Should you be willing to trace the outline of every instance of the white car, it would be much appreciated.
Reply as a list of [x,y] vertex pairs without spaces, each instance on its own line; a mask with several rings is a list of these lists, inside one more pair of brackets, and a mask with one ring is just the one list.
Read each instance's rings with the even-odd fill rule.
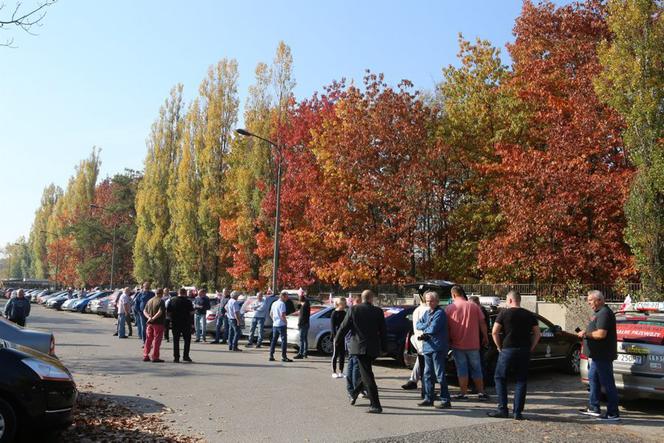
[[[309,350],[317,350],[327,355],[331,355],[334,349],[330,318],[335,306],[327,305],[311,305],[310,324],[308,338]],[[299,312],[297,311],[287,317],[287,333],[288,345],[297,348],[299,344],[300,334],[298,327]]]

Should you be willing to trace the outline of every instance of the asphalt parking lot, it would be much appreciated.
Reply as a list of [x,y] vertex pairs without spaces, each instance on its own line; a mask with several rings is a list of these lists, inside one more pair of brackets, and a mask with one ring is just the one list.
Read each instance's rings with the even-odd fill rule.
[[553,371],[533,373],[530,379],[526,410],[527,422],[486,418],[486,412],[495,406],[495,395],[489,403],[470,401],[453,403],[453,409],[443,412],[429,408],[418,408],[419,393],[400,389],[409,373],[390,360],[380,360],[375,370],[384,411],[381,415],[364,414],[369,402],[360,399],[354,408],[348,404],[343,379],[332,379],[328,358],[318,355],[292,363],[268,362],[268,349],[246,349],[240,353],[229,352],[224,345],[192,343],[192,364],[173,364],[171,343],[163,343],[162,356],[166,363],[143,362],[140,343],[136,336],[123,341],[112,336],[115,326],[113,319],[75,313],[53,311],[34,305],[27,326],[52,330],[56,338],[56,353],[73,373],[78,384],[128,406],[135,411],[159,414],[177,431],[201,435],[208,441],[351,441],[365,440],[423,442],[448,440],[461,441],[662,441],[661,430],[664,425],[664,402],[630,402],[621,407],[622,422],[617,425],[608,425],[577,415],[576,410],[586,405],[587,395],[578,378]]

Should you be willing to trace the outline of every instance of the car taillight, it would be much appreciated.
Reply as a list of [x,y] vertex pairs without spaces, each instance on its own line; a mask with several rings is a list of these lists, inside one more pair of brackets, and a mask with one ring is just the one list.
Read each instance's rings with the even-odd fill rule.
[[54,356],[55,356],[55,340],[53,335],[52,334],[50,342],[49,355]]
[[588,358],[582,351],[580,354],[580,359],[585,360],[589,359]]

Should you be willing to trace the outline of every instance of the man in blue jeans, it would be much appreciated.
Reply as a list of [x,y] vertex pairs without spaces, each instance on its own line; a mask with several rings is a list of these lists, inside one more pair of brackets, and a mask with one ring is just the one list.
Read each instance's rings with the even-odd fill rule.
[[308,337],[310,322],[310,311],[311,313],[310,303],[304,291],[300,287],[299,300],[301,304],[298,319],[299,341],[299,353],[293,358],[298,359],[307,358],[308,354]]
[[[582,414],[600,418],[609,421],[619,421],[618,396],[613,371],[613,362],[617,357],[617,336],[615,315],[605,303],[604,295],[599,290],[588,291],[587,302],[594,312],[592,317],[585,331],[579,331],[578,336],[584,340],[584,353],[590,358],[590,364],[588,376],[590,389],[589,404],[587,408],[580,410]],[[607,411],[605,415],[601,415],[600,398],[603,387],[607,398]]]
[[272,334],[270,346],[270,353],[269,361],[275,361],[274,354],[276,343],[279,337],[281,337],[281,342],[282,362],[292,362],[292,360],[287,357],[286,310],[286,301],[288,298],[288,293],[284,291],[280,294],[279,300],[275,301],[270,309],[270,313],[273,323]]
[[417,339],[423,341],[422,352],[424,359],[423,388],[425,398],[417,406],[430,406],[434,405],[435,383],[437,382],[441,385],[440,402],[435,405],[436,409],[446,409],[451,408],[450,396],[445,374],[445,363],[449,346],[449,341],[446,312],[439,308],[439,297],[437,293],[431,291],[424,294],[425,301],[428,307],[416,325],[416,329],[423,332]]
[[[257,349],[258,348],[262,347],[262,344],[264,332],[264,325],[268,307],[267,303],[263,296],[262,292],[257,292],[256,300],[251,305],[254,315],[252,320],[250,332],[248,340],[247,347],[251,347],[255,344]],[[256,330],[257,328],[258,340],[256,341]]]
[[509,308],[501,311],[495,320],[492,332],[493,339],[499,352],[495,375],[496,393],[498,397],[498,408],[494,411],[487,412],[488,416],[496,418],[505,418],[509,417],[507,402],[507,374],[511,367],[515,370],[516,386],[514,396],[513,412],[515,420],[524,420],[522,413],[525,405],[527,386],[527,379],[530,356],[539,341],[541,335],[538,325],[537,319],[533,313],[520,307],[521,295],[515,291],[510,291],[507,295],[507,303]]
[[144,315],[144,310],[147,303],[154,296],[154,292],[150,291],[150,282],[143,282],[142,291],[136,294],[134,301],[134,306],[133,310],[138,331],[139,337],[142,341],[142,344],[145,344],[146,338],[147,319]]
[[230,299],[226,305],[226,314],[229,326],[228,343],[230,351],[241,352],[241,349],[238,348],[238,343],[241,335],[241,331],[239,326],[240,322],[240,308],[238,305],[238,300],[240,293],[237,291],[232,291]]
[[214,344],[226,344],[229,333],[229,330],[225,307],[231,297],[228,289],[224,288],[221,294],[217,293],[219,301],[215,309],[216,316],[215,327],[215,339],[210,343]]

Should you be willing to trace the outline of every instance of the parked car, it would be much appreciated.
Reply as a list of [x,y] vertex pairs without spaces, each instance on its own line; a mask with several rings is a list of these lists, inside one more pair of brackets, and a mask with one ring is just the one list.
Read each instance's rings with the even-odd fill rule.
[[116,297],[116,292],[105,296],[91,301],[88,305],[90,308],[90,312],[100,315],[106,316],[113,315],[114,307],[109,315],[109,305],[112,299],[114,302],[114,297]]
[[17,325],[4,318],[0,317],[0,339],[8,340],[13,343],[28,347],[49,355],[55,356],[55,341],[53,333],[25,328]]
[[[571,374],[578,374],[580,365],[580,341],[576,335],[562,330],[560,326],[554,324],[542,316],[535,313],[541,333],[541,337],[539,342],[531,356],[529,367],[533,369],[546,368],[556,368]],[[487,363],[485,378],[485,383],[490,385],[494,383],[494,376],[498,355],[497,349],[489,333],[489,347],[485,355]],[[409,367],[413,367],[416,357],[410,343],[411,329],[404,347],[404,360]],[[452,377],[456,377],[456,368],[450,350],[446,366],[446,373]],[[492,328],[498,314],[503,308],[492,307],[489,311],[490,328]],[[410,317],[412,322],[412,314]]]
[[51,298],[45,303],[45,307],[55,309],[60,311],[62,304],[68,300],[75,299],[79,297],[77,291],[71,294],[67,293],[67,292],[63,294],[56,297]]
[[[214,335],[216,331],[216,322],[217,318],[216,309],[220,301],[217,297],[210,297],[211,307],[210,309],[206,311],[206,335]],[[240,326],[241,330],[244,326],[244,316],[241,310],[240,319]],[[242,310],[242,307],[247,301],[238,299],[238,309]]]
[[[616,386],[622,398],[631,398],[664,399],[664,302],[641,302],[634,305],[635,312],[624,312],[616,315],[617,346],[618,358],[613,363],[613,369]],[[588,387],[588,370],[591,359],[582,354],[580,367],[581,381]]]
[[38,298],[38,303],[43,304],[44,304],[49,300],[67,293],[66,289],[65,291],[60,291],[42,296]]
[[[316,350],[328,355],[332,354],[334,350],[332,333],[330,321],[331,314],[334,310],[334,306],[326,305],[311,305],[310,324],[308,338],[309,350]],[[287,317],[287,337],[288,345],[299,349],[300,332],[298,328],[299,310]]]
[[73,299],[68,301],[63,304],[62,309],[65,310],[79,312],[84,312],[88,304],[92,301],[106,296],[111,294],[111,291],[98,291],[94,292],[86,297],[81,299]]
[[12,343],[6,340],[0,340],[0,365],[2,372],[0,379],[0,442],[12,442],[17,433],[37,428],[54,429],[68,426],[72,420],[72,412],[77,396],[77,390],[71,374],[59,360],[29,348]]
[[[268,306],[268,313],[264,325],[264,331],[263,335],[264,339],[270,339],[272,334],[272,320],[269,314],[272,305],[279,297],[276,295],[270,295],[265,297],[265,300]],[[251,326],[255,313],[248,304],[244,311],[242,318],[244,324],[242,328],[242,335],[249,337]],[[300,306],[298,291],[296,290],[286,290],[290,299],[293,303],[295,307],[295,311],[299,310]],[[312,309],[314,305],[323,305],[320,301],[315,299],[309,298]],[[250,296],[248,300],[252,299]]]

